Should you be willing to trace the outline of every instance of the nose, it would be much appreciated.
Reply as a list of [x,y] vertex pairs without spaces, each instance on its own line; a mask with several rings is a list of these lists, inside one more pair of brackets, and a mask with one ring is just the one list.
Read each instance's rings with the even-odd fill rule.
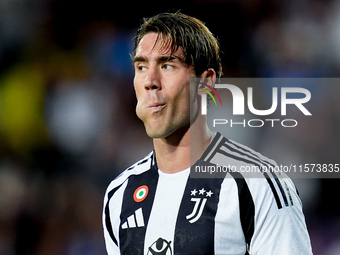
[[149,67],[147,73],[147,75],[145,79],[145,89],[148,90],[159,90],[161,89],[160,74],[159,70],[156,69],[158,68]]

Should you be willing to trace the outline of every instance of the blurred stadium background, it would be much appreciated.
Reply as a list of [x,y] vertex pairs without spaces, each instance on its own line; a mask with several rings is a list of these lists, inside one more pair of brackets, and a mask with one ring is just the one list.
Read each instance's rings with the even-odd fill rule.
[[[340,0],[240,0],[144,1],[134,1],[24,0],[0,0],[0,255],[95,255],[106,254],[102,235],[101,216],[103,196],[108,183],[119,173],[151,150],[152,145],[134,111],[136,101],[133,88],[133,70],[129,55],[132,49],[135,32],[142,18],[151,16],[159,12],[179,10],[202,20],[220,40],[225,77],[340,77]],[[316,123],[305,123],[304,132],[273,133],[270,129],[243,142],[280,161],[295,159],[310,159],[319,163],[339,163],[340,151],[340,110],[337,95],[318,88],[315,93],[332,99],[330,104],[321,104],[316,108],[323,113],[323,119]],[[301,195],[315,255],[340,255],[340,207],[338,203],[339,179],[300,179],[295,182]],[[280,150],[273,149],[273,141]]]

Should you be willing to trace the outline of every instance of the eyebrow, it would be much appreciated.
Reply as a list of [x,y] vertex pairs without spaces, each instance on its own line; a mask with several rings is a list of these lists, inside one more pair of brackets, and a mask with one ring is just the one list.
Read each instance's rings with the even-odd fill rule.
[[[156,61],[159,63],[167,62],[168,61],[172,61],[176,59],[177,59],[181,62],[183,61],[182,58],[179,57],[174,55],[166,55],[158,57],[157,57]],[[140,62],[149,62],[149,61],[146,57],[140,56],[136,56],[135,58],[134,56],[133,63]]]

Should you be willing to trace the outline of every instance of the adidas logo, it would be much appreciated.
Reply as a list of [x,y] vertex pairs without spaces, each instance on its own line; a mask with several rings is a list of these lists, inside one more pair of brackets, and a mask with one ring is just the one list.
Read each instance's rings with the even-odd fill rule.
[[142,208],[140,208],[136,210],[135,213],[128,217],[126,221],[121,225],[122,229],[133,228],[139,227],[143,227],[145,226],[144,221],[143,215]]

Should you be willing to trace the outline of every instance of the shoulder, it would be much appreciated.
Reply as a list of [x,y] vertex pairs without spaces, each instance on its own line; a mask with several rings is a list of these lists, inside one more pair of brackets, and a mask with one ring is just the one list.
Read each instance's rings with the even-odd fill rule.
[[[235,194],[238,199],[236,200],[239,204],[239,215],[246,241],[250,248],[250,254],[254,254],[263,253],[265,249],[272,249],[272,253],[281,254],[283,249],[289,250],[286,254],[309,254],[310,244],[303,213],[302,204],[295,186],[292,180],[286,175],[282,171],[275,161],[252,149],[247,146],[226,138],[217,133],[202,158],[204,162],[219,166],[225,166],[229,170],[224,180],[225,184],[221,186],[223,194]],[[224,197],[232,201],[235,196],[224,196]],[[300,241],[293,243],[291,242],[295,239]],[[278,238],[282,241],[277,245]],[[298,247],[295,243],[302,243]],[[275,244],[275,248],[270,246]],[[284,238],[281,237],[284,232]]]
[[263,203],[262,200],[272,201],[277,207],[279,209],[297,204],[300,204],[296,189],[293,183],[280,169],[275,161],[252,149],[247,146],[227,138],[223,137],[220,133],[216,133],[215,137],[210,145],[209,151],[205,152],[205,161],[221,166],[229,167],[230,175],[238,183],[238,188],[247,189],[253,198],[255,203]]
[[249,165],[273,167],[277,165],[275,161],[269,158],[254,150],[247,146],[222,136],[220,133],[216,133],[211,143],[202,157],[203,161],[214,163],[218,165],[226,164],[226,162],[230,163],[228,165],[236,167],[241,166]]
[[137,162],[126,169],[119,175],[113,180],[111,182],[108,186],[107,188],[106,195],[112,196],[115,191],[120,187],[132,176],[139,175],[151,169],[151,167],[154,162],[154,152],[152,151],[145,157]]

